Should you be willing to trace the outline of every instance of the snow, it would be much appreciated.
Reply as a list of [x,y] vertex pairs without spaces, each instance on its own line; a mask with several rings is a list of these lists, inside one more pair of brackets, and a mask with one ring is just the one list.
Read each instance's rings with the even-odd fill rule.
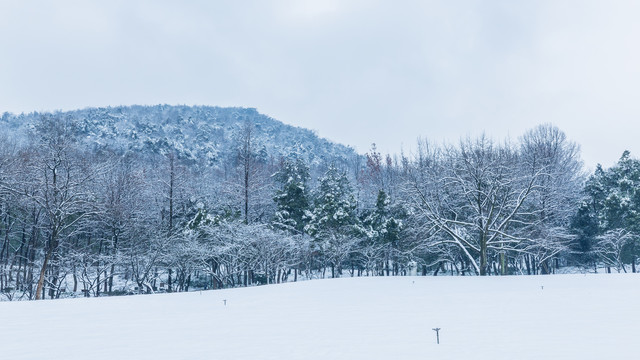
[[[247,288],[187,293],[28,302],[0,302],[0,335],[3,359],[262,359],[631,359],[638,358],[637,333],[639,314],[640,277],[636,274],[603,274],[505,277],[404,277],[349,278],[311,281]],[[435,327],[440,327],[440,344],[435,344]]]

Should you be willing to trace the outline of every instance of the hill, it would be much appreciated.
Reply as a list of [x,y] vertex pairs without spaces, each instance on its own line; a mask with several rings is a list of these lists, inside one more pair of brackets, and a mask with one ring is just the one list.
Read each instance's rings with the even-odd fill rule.
[[[9,359],[62,358],[69,359],[446,359],[637,359],[637,305],[635,300],[640,294],[640,279],[636,274],[514,277],[387,277],[334,279],[225,290],[127,297],[0,303],[0,337],[3,341],[2,357]],[[434,327],[440,327],[440,344],[436,344]]]
[[331,162],[343,163],[357,154],[352,148],[320,138],[311,130],[288,125],[260,113],[254,108],[195,106],[174,106],[166,105],[144,106],[136,105],[100,108],[89,108],[71,111],[50,113],[33,113],[17,115],[6,113],[0,118],[0,126],[7,135],[18,139],[23,138],[42,116],[55,116],[76,121],[82,142],[90,148],[98,150],[106,148],[112,148],[120,151],[155,152],[175,151],[179,157],[196,161],[205,160],[209,165],[220,166],[233,151],[233,140],[245,122],[250,122],[255,130],[255,141],[263,153],[276,158],[294,152],[300,154],[311,166]]

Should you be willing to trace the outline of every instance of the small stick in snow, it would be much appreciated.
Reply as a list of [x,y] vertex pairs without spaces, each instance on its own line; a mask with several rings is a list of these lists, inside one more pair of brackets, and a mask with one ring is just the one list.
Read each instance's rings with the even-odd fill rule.
[[441,328],[433,328],[432,330],[436,331],[437,339],[437,344],[439,344],[439,330],[441,330]]

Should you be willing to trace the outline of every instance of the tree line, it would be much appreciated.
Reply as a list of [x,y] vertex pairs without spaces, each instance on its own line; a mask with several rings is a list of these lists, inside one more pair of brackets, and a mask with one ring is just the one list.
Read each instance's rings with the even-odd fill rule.
[[626,151],[615,166],[586,175],[579,154],[579,146],[553,125],[539,125],[516,140],[498,142],[486,136],[463,139],[459,143],[439,145],[420,139],[414,153],[382,156],[373,145],[367,155],[311,166],[295,151],[285,156],[271,156],[256,142],[253,126],[249,120],[236,129],[233,148],[218,166],[183,158],[170,149],[142,153],[89,147],[81,142],[75,120],[46,114],[33,126],[28,139],[0,139],[0,292],[5,299],[39,299],[81,295],[90,296],[244,286],[329,277],[457,274],[468,275],[547,274],[570,269],[636,271],[640,194],[640,163]]

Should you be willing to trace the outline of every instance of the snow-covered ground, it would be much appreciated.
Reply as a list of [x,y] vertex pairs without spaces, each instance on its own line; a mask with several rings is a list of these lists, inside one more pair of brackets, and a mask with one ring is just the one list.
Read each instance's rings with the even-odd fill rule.
[[[382,359],[639,359],[640,274],[603,274],[505,277],[427,277],[355,278],[320,280],[247,288],[175,294],[146,295],[122,297],[0,303],[0,359]],[[440,345],[436,344],[435,327],[440,327]]]

